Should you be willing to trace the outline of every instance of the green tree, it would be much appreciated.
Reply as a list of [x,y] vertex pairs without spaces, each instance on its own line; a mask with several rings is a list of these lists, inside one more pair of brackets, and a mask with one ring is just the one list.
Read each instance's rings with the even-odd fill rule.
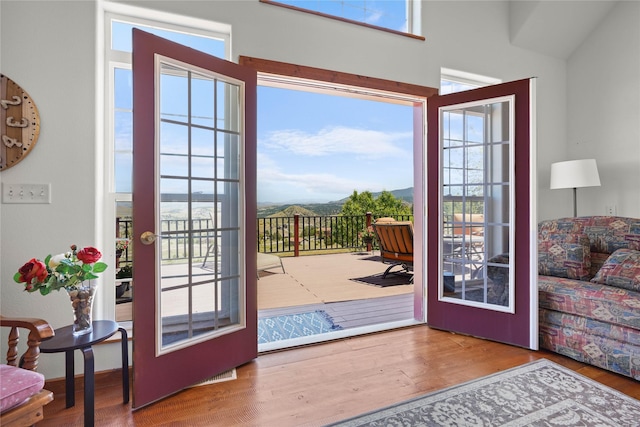
[[407,215],[412,215],[412,206],[397,198],[390,191],[384,191],[375,199],[370,191],[366,191],[359,193],[355,190],[349,198],[343,205],[341,213],[344,216],[355,216],[360,215],[364,216],[367,212],[371,212],[375,218],[388,216]]
[[366,227],[366,213],[371,212],[373,217],[377,218],[389,216],[408,215],[412,215],[412,206],[397,198],[390,191],[383,191],[376,199],[370,191],[359,193],[355,190],[342,207],[341,214],[344,217],[333,230],[333,236],[335,241],[342,242],[344,246],[357,246],[359,243],[359,235]]
[[341,215],[346,216],[364,215],[368,212],[373,212],[376,204],[371,192],[366,191],[359,193],[355,189],[354,191],[347,201],[342,205]]

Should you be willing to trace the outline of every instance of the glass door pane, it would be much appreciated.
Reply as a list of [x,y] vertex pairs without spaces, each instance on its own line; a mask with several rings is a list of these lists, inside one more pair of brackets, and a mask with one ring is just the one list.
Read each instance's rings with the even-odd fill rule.
[[440,150],[442,169],[440,208],[442,217],[441,272],[442,284],[438,298],[450,302],[508,311],[513,310],[513,284],[510,265],[508,261],[512,224],[512,187],[511,183],[513,126],[510,120],[514,100],[507,98],[440,108]]
[[244,294],[242,276],[244,266],[240,259],[241,217],[240,148],[239,96],[242,90],[239,83],[207,71],[198,72],[183,66],[177,61],[161,60],[159,67],[159,127],[158,131],[159,193],[159,252],[158,326],[158,354],[169,351],[242,328],[245,322],[242,311]]

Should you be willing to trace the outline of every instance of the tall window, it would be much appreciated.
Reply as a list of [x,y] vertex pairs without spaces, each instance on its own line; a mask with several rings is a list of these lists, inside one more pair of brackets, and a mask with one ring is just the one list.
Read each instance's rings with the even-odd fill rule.
[[[115,203],[115,218],[108,217],[105,235],[108,240],[114,231],[111,225],[115,223],[116,251],[116,278],[127,286],[120,285],[116,298],[116,320],[120,322],[131,320],[131,308],[126,308],[131,299],[131,282],[126,282],[134,263],[134,256],[132,245],[127,245],[132,236],[133,223],[132,208],[133,116],[132,58],[132,29],[136,28],[224,59],[229,59],[230,26],[202,21],[173,15],[169,17],[150,10],[141,12],[137,9],[130,9],[133,16],[128,15],[130,8],[117,5],[111,5],[107,7],[104,23],[105,33],[105,100],[105,161],[106,179],[105,189],[108,204]],[[141,13],[146,17],[161,17],[163,22],[140,18]],[[174,120],[181,120],[185,117],[176,116]],[[208,215],[204,221],[212,221]],[[163,221],[164,228],[169,222]]]
[[291,0],[260,0],[264,2],[276,5],[292,7],[298,10],[314,13],[328,17],[390,30],[397,32],[418,35],[419,29],[420,1],[408,0]]
[[132,161],[132,80],[131,73],[132,28],[136,28],[202,51],[221,58],[226,58],[229,34],[216,33],[204,34],[196,34],[192,28],[183,28],[168,24],[164,25],[154,22],[109,14],[106,24],[107,30],[107,42],[108,69],[111,104],[109,110],[109,125],[113,150],[113,190],[117,193],[130,193],[132,187],[131,183]]

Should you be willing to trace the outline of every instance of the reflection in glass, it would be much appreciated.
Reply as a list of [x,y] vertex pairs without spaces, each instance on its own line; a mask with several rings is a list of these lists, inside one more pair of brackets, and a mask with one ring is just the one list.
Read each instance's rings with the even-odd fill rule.
[[216,76],[193,73],[177,64],[162,63],[160,83],[160,124],[159,129],[160,193],[159,212],[161,225],[160,246],[161,255],[160,276],[160,351],[181,347],[193,340],[200,340],[219,335],[230,328],[242,326],[241,310],[243,293],[240,292],[243,267],[240,261],[241,187],[239,172],[241,165],[239,123],[239,86],[219,80]]
[[493,103],[470,105],[463,108],[441,109],[442,132],[441,137],[442,180],[441,197],[441,206],[443,230],[441,251],[442,258],[441,297],[466,304],[507,307],[511,304],[513,288],[510,265],[508,261],[510,232],[510,153],[511,149],[510,100]]

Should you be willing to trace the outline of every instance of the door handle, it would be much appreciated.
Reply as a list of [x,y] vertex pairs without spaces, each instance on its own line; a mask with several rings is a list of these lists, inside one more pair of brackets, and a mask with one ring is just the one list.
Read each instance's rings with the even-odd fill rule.
[[145,245],[151,245],[156,241],[157,235],[150,231],[146,231],[142,233],[140,237],[140,241]]

